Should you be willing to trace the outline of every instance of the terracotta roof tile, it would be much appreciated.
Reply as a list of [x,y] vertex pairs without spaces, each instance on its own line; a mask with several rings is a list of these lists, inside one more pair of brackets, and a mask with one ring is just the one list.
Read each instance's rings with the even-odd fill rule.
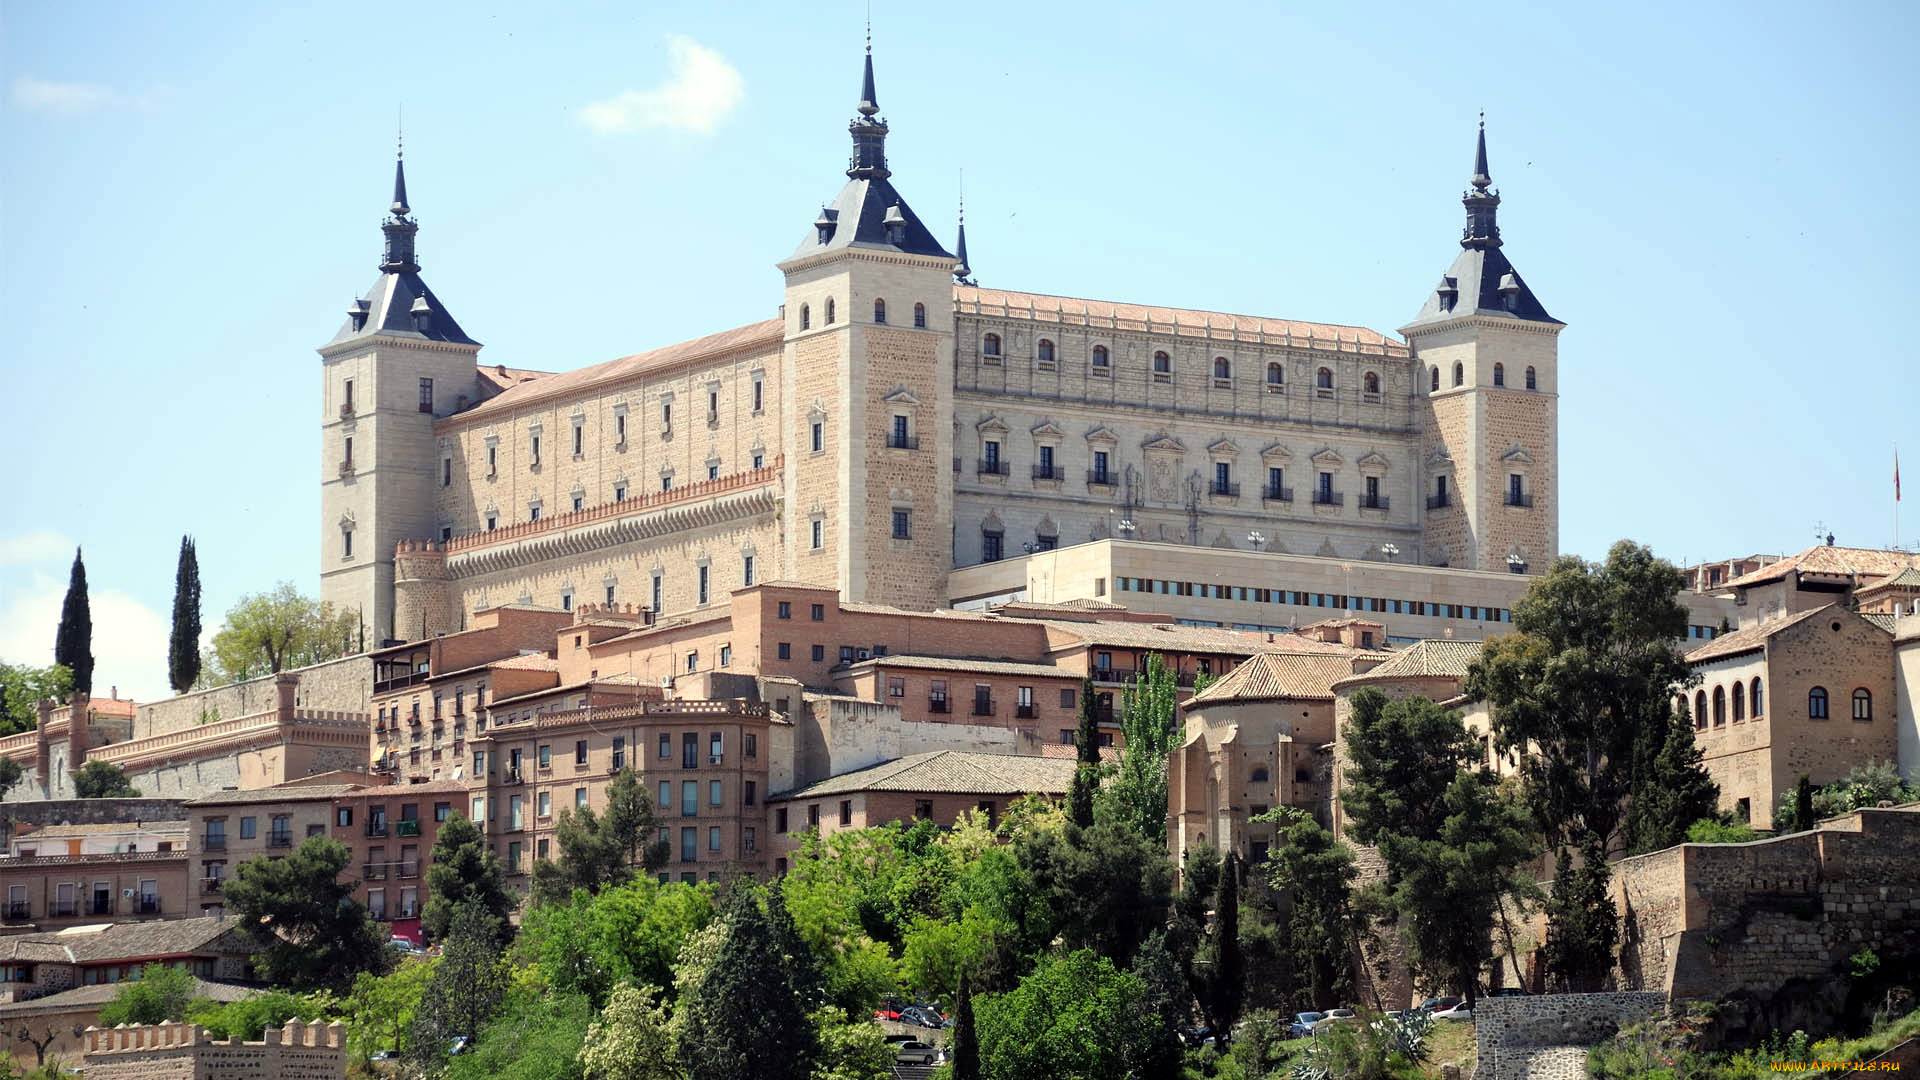
[[911,755],[823,780],[805,788],[774,797],[797,800],[868,791],[885,791],[993,795],[1017,795],[1029,793],[1057,794],[1066,792],[1076,767],[1076,759],[1039,756],[1003,755],[944,750]]
[[1830,609],[1836,605],[1829,605],[1765,621],[1718,636],[1686,654],[1688,663],[1699,663],[1761,649],[1772,635]]
[[1056,665],[998,659],[948,657],[891,653],[885,656],[875,657],[849,665],[844,669],[849,671],[890,667],[1044,678],[1062,678],[1081,679],[1081,675]]
[[1311,336],[1320,347],[1350,349],[1357,344],[1377,353],[1383,348],[1404,352],[1405,345],[1375,330],[1364,327],[1095,300],[964,286],[955,286],[955,301],[963,313],[971,313],[976,305],[997,316],[1004,307],[1004,317],[1030,317],[1037,321],[1078,323],[1086,319],[1098,325],[1114,322],[1121,324],[1178,326],[1182,331],[1206,331],[1209,336],[1233,337],[1240,335],[1292,336],[1302,344]]
[[1172,653],[1230,654],[1246,656],[1262,652],[1323,653],[1351,656],[1358,651],[1343,644],[1322,642],[1301,636],[1276,634],[1270,643],[1259,633],[1208,627],[1194,627],[1171,623],[1140,623],[1109,621],[1083,622],[1074,621],[1055,624],[1090,645],[1141,649]]
[[190,807],[203,807],[296,801],[322,801],[357,791],[367,785],[355,784],[331,784],[300,787],[291,785],[245,790],[228,791],[187,801],[182,805]]
[[11,958],[17,949],[21,959],[28,959],[27,952],[44,953],[48,945],[70,954],[74,963],[90,963],[230,950],[215,947],[219,938],[239,928],[235,921],[213,917],[86,925],[0,938],[0,962]]
[[1288,699],[1332,699],[1332,685],[1353,675],[1353,658],[1345,656],[1292,653],[1259,653],[1190,699],[1187,707],[1222,701],[1254,701]]
[[1824,545],[1817,545],[1790,557],[1766,566],[1728,582],[1723,588],[1745,587],[1780,579],[1790,571],[1817,574],[1846,575],[1858,578],[1891,576],[1915,565],[1920,558],[1913,553],[1894,550],[1854,548]]
[[1397,677],[1436,677],[1464,679],[1472,662],[1479,657],[1484,642],[1443,639],[1424,639],[1397,651],[1387,661],[1372,669],[1343,681],[1352,683],[1369,680]]
[[[123,987],[118,983],[101,983],[95,985],[83,986],[42,997],[0,1005],[0,1016],[19,1016],[61,1012],[101,1006],[117,997]],[[191,997],[195,999],[208,999],[219,1002],[239,1001],[261,993],[261,989],[199,979],[192,978]]]

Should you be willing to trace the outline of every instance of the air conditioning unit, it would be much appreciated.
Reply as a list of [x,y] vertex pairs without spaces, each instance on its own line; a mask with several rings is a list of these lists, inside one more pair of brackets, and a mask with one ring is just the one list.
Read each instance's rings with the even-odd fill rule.
[[858,649],[856,655],[856,659],[863,661],[871,658],[871,652],[867,649]]
[[724,755],[710,755],[710,765],[718,766],[722,764],[723,762]]
[[122,897],[125,899],[132,899],[135,895],[135,890],[132,888],[122,888]]

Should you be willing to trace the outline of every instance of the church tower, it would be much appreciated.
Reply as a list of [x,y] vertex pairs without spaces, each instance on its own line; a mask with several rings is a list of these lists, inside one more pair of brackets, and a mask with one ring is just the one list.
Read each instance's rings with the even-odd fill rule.
[[802,243],[779,267],[785,276],[785,544],[790,578],[840,589],[843,599],[927,609],[946,604],[945,578],[951,566],[952,443],[953,255],[944,249],[892,186],[884,150],[888,127],[879,114],[869,42],[845,187],[820,213]]
[[1423,555],[1429,564],[1498,572],[1544,572],[1557,552],[1557,336],[1564,326],[1546,312],[1504,254],[1496,216],[1501,197],[1492,187],[1482,119],[1470,187],[1462,198],[1468,216],[1459,254],[1412,322],[1400,329],[1414,356],[1416,374],[1426,398],[1422,474],[1424,486]]
[[414,242],[418,228],[407,200],[403,160],[396,161],[393,201],[383,226],[385,246],[379,277],[365,295],[350,304],[346,323],[319,352],[323,363],[321,572],[321,598],[339,610],[359,613],[367,648],[408,634],[394,625],[395,549],[399,541],[432,537],[440,456],[435,446],[434,421],[471,404],[479,343],[469,338],[420,277]]

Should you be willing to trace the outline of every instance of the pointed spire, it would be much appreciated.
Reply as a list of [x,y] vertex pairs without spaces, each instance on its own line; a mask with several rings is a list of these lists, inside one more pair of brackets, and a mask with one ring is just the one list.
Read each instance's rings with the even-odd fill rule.
[[863,116],[871,117],[879,113],[872,60],[871,33],[871,24],[870,19],[867,25],[863,83],[858,110]]
[[1467,211],[1467,223],[1462,235],[1461,244],[1462,248],[1498,248],[1501,244],[1497,222],[1497,211],[1500,201],[1498,191],[1491,189],[1491,179],[1487,161],[1484,116],[1482,112],[1477,138],[1474,176],[1470,180],[1471,188],[1463,194],[1463,205]]
[[957,283],[969,285],[974,283],[971,279],[972,271],[969,264],[965,230],[964,207],[964,194],[960,196],[959,209],[957,247],[957,261],[952,271]]
[[1473,187],[1483,191],[1492,184],[1488,165],[1486,148],[1484,110],[1480,115],[1474,173],[1470,181]]
[[409,216],[411,211],[406,194],[402,145],[397,151],[393,199],[390,209],[390,216],[382,227],[386,237],[385,254],[380,269],[386,273],[416,273],[419,269],[416,258],[414,244],[418,226]]
[[885,138],[889,130],[884,121],[879,118],[871,49],[871,33],[869,24],[861,99],[857,107],[858,116],[850,123],[849,130],[853,140],[853,153],[847,173],[850,178],[884,180],[890,175],[885,159]]

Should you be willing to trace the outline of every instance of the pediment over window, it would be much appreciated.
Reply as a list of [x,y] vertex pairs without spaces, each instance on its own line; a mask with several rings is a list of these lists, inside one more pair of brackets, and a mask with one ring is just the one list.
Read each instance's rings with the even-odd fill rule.
[[1179,440],[1171,436],[1161,436],[1144,444],[1143,449],[1150,452],[1160,452],[1184,454],[1188,448]]
[[1513,444],[1501,457],[1502,462],[1532,464],[1532,458],[1524,448],[1518,444]]
[[352,511],[347,511],[339,520],[339,528],[344,531],[350,531],[354,529],[356,524],[355,517]]
[[1037,438],[1061,438],[1065,435],[1063,430],[1051,421],[1046,421],[1031,429],[1031,434]]
[[1240,452],[1239,447],[1229,438],[1224,437],[1207,446],[1209,454],[1215,456],[1235,456]]
[[1045,515],[1036,527],[1036,535],[1046,537],[1056,537],[1060,534],[1058,528],[1051,515]]
[[1451,455],[1446,447],[1442,446],[1436,449],[1427,457],[1427,465],[1432,468],[1451,468],[1455,465]]
[[976,423],[976,430],[982,434],[990,434],[994,433],[1005,434],[1009,429],[1006,424],[996,416],[989,416]]
[[1372,469],[1385,470],[1390,466],[1387,459],[1377,451],[1370,451],[1357,461],[1357,465],[1364,469]]
[[1320,557],[1337,557],[1338,554],[1329,540],[1324,540],[1316,553]]
[[1344,459],[1331,447],[1323,448],[1312,455],[1311,459],[1316,465],[1329,466],[1337,466],[1343,463]]
[[824,420],[827,414],[826,404],[822,398],[816,397],[810,405],[808,414],[810,422]]
[[1267,447],[1261,451],[1261,457],[1267,462],[1282,462],[1291,460],[1293,456],[1290,450],[1281,444],[1275,443]]
[[884,397],[883,401],[888,404],[919,405],[919,399],[909,388],[899,387]]
[[995,512],[990,511],[982,521],[981,528],[983,532],[1005,532],[1004,525]]
[[1224,530],[1218,532],[1211,545],[1213,548],[1230,549],[1235,546]]
[[1105,426],[1097,426],[1086,433],[1084,437],[1087,442],[1108,445],[1117,444],[1118,438],[1115,433]]

